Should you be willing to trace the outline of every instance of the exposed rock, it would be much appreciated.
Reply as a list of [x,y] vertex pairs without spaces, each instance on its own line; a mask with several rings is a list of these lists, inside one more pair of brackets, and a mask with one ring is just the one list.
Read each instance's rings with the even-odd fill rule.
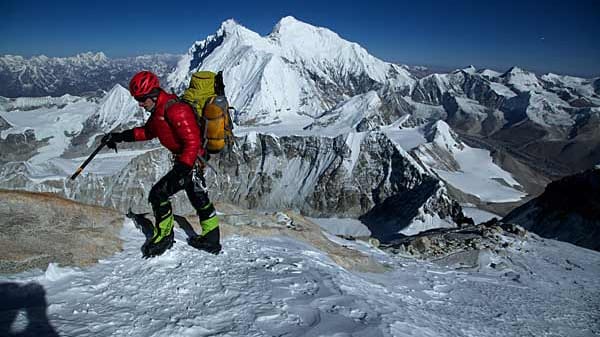
[[5,139],[0,139],[0,164],[3,164],[13,162],[25,161],[38,153],[38,149],[48,144],[48,139],[44,139],[40,140],[36,139],[35,132],[29,128],[22,134],[8,134]]
[[51,262],[67,265],[83,266],[93,264],[99,259],[113,254],[121,249],[121,241],[118,237],[124,218],[114,211],[100,207],[81,204],[50,194],[0,190],[0,273],[16,273],[32,268],[45,268]]
[[600,169],[593,169],[555,181],[549,184],[543,194],[537,198],[532,200],[508,214],[502,221],[516,223],[541,236],[565,241],[591,249],[600,250]]
[[431,260],[439,264],[457,267],[474,267],[478,266],[482,254],[486,254],[506,248],[512,245],[511,241],[505,239],[509,236],[512,240],[521,241],[528,239],[528,232],[520,226],[513,224],[499,222],[496,218],[480,225],[471,225],[458,228],[444,228],[434,229],[411,236],[402,237],[381,245],[382,249],[401,255],[410,255],[417,258]]
[[0,131],[6,130],[12,127],[12,125],[5,120],[5,119],[0,116]]
[[[121,250],[121,241],[119,234],[124,220],[122,215],[110,209],[82,204],[61,198],[51,194],[0,190],[0,273],[5,274],[19,272],[33,268],[45,269],[51,262],[71,266],[88,266]],[[222,233],[225,237],[232,235],[263,236],[280,235],[293,237],[327,253],[336,263],[345,268],[367,272],[382,272],[386,269],[373,259],[355,250],[348,249],[329,240],[324,236],[320,227],[302,216],[292,211],[267,213],[247,210],[228,204],[218,203],[217,208],[225,214],[220,216]],[[178,222],[185,231],[192,229],[197,233],[201,231],[197,217],[193,216],[183,223],[178,218]]]

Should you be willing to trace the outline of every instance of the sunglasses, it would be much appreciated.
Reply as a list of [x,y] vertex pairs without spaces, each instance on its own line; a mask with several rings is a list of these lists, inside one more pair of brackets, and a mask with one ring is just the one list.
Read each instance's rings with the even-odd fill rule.
[[145,102],[148,98],[149,98],[151,97],[147,95],[145,96],[134,97],[135,100],[141,103]]

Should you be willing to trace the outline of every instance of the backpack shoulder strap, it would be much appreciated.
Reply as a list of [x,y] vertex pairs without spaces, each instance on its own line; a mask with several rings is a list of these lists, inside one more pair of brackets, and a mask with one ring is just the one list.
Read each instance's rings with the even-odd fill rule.
[[169,126],[173,126],[172,125],[168,118],[168,109],[174,104],[178,102],[180,102],[179,98],[171,98],[173,99],[169,99],[165,104],[164,111],[164,118],[167,123]]

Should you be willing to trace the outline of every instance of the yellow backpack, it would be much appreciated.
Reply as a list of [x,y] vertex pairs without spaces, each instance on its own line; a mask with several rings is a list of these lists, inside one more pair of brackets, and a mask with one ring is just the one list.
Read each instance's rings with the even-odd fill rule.
[[181,98],[182,101],[188,103],[195,111],[202,135],[203,139],[203,146],[208,153],[215,154],[221,152],[227,144],[229,148],[234,143],[233,128],[233,123],[231,118],[230,109],[235,112],[235,108],[229,106],[225,93],[225,86],[223,82],[222,70],[217,73],[207,71],[198,71],[193,74],[188,87],[184,92]]

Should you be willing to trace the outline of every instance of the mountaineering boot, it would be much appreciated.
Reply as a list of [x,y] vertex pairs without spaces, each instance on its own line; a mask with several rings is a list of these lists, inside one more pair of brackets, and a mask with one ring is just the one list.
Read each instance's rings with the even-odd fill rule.
[[210,203],[201,209],[198,216],[202,219],[206,215],[210,216],[207,219],[199,221],[202,228],[202,233],[199,235],[188,239],[188,244],[198,249],[203,250],[216,255],[221,252],[220,238],[219,221],[213,205]]
[[143,245],[142,249],[144,257],[151,257],[163,254],[167,249],[171,248],[174,242],[174,231],[173,233],[174,217],[172,211],[170,202],[167,201],[160,204],[155,210],[155,220],[156,224],[153,228],[153,236]]
[[192,238],[188,239],[188,243],[195,248],[217,255],[219,254],[222,248],[220,244],[220,231],[218,227],[217,227],[205,235],[199,235]]

